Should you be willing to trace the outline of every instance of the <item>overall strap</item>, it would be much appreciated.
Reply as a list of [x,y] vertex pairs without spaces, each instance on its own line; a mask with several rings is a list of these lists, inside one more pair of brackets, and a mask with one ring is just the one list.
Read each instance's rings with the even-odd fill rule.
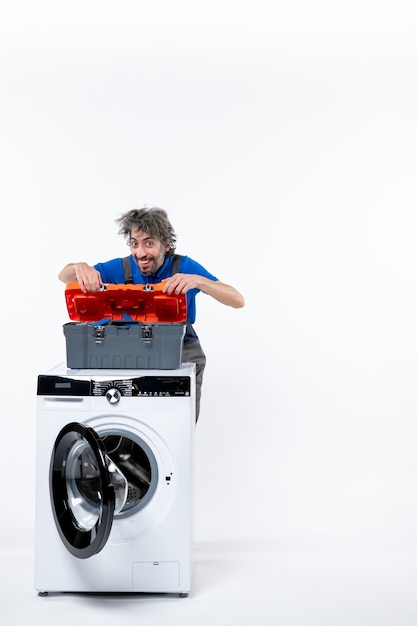
[[131,271],[130,257],[128,256],[123,258],[122,257],[122,262],[124,274],[124,284],[131,284],[133,283],[132,270]]
[[182,256],[183,255],[175,254],[174,254],[173,258],[172,271],[172,275],[178,273],[180,263]]

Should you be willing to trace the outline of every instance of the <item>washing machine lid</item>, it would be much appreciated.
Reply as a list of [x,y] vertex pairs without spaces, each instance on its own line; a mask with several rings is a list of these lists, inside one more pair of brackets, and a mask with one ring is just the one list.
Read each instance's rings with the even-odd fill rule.
[[101,551],[108,539],[112,525],[115,507],[115,493],[106,461],[104,445],[96,432],[91,428],[79,423],[73,422],[65,426],[57,436],[52,455],[50,473],[50,490],[52,510],[59,535],[70,553],[79,558],[87,558]]

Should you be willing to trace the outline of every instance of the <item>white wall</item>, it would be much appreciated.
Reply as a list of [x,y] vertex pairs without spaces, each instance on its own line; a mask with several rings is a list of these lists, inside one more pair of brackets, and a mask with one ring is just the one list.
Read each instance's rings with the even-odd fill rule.
[[[123,212],[149,202],[166,208],[178,233],[178,252],[190,255],[246,295],[246,309],[230,310],[200,295],[197,328],[208,357],[201,416],[197,431],[196,539],[274,540],[295,545],[365,545],[406,547],[414,537],[417,513],[416,332],[416,237],[417,47],[414,2],[365,0],[348,2],[188,1],[16,1],[0,7],[1,142],[0,147],[2,227],[2,471],[14,512],[0,524],[32,534],[36,374],[65,359],[62,326],[68,319],[58,272],[67,261],[82,260],[92,263],[128,253],[113,220]],[[19,516],[26,497],[30,506],[26,519]]]

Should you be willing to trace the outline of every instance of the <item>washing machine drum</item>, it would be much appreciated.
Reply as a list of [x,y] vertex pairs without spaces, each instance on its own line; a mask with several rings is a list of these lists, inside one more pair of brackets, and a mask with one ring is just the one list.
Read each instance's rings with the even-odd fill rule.
[[80,558],[87,558],[99,552],[106,543],[112,527],[113,519],[125,506],[129,495],[129,482],[107,453],[102,440],[95,430],[82,424],[73,422],[67,425],[60,432],[56,440],[51,460],[50,483],[51,503],[57,529],[64,544],[73,555]]

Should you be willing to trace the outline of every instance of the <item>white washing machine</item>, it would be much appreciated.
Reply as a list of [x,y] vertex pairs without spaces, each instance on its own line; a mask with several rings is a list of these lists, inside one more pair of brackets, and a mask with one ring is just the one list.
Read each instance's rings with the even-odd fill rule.
[[188,594],[191,589],[192,567],[192,488],[195,418],[195,364],[183,364],[179,370],[71,370],[61,366],[38,376],[37,405],[37,446],[35,534],[35,587],[41,596],[51,592],[132,592]]

